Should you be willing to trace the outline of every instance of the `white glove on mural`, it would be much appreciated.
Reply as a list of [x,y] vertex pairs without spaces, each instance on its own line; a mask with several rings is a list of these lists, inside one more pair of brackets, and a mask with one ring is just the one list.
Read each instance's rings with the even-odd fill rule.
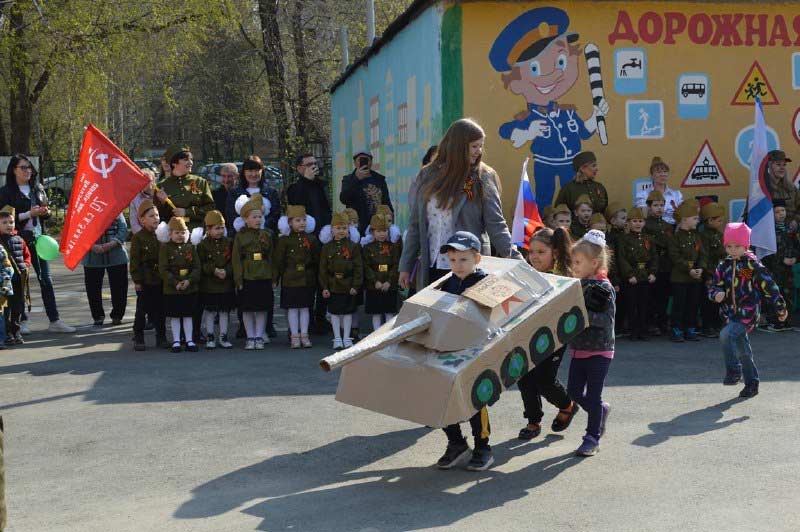
[[602,98],[598,104],[593,107],[593,113],[591,117],[584,122],[584,125],[590,133],[594,133],[597,129],[597,117],[600,116],[604,117],[608,114],[609,106],[605,98]]
[[547,122],[543,120],[534,120],[529,126],[527,130],[515,129],[512,131],[511,138],[514,148],[521,148],[527,141],[532,141],[536,138],[542,136],[548,127]]

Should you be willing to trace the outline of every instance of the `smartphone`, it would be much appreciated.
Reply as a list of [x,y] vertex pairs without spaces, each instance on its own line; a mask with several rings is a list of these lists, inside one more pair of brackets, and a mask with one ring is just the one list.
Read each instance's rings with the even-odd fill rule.
[[360,156],[358,159],[358,167],[360,168],[369,167],[369,158],[365,156]]

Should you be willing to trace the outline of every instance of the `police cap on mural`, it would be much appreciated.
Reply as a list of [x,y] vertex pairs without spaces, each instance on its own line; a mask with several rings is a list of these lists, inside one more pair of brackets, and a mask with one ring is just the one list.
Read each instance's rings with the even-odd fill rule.
[[578,33],[568,32],[569,18],[564,10],[553,7],[544,7],[531,10],[521,15],[508,24],[496,39],[489,54],[490,61],[494,69],[499,72],[506,72],[512,70],[512,65],[516,63],[534,58],[547,48],[557,37],[565,36],[570,44],[578,39]]

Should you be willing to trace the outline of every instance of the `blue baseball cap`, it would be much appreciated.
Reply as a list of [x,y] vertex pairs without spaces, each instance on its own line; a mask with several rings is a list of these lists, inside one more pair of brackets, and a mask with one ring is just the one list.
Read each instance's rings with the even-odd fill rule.
[[564,10],[554,7],[542,7],[527,11],[509,23],[497,37],[490,51],[489,58],[494,69],[499,72],[507,72],[512,70],[512,64],[532,59],[541,53],[558,37],[565,36],[570,43],[574,42],[579,38],[577,33],[567,31],[569,24],[569,17]]
[[480,252],[482,248],[480,240],[472,233],[465,231],[459,231],[450,237],[446,244],[440,247],[440,253],[444,254],[450,250],[463,251],[471,249],[477,252]]

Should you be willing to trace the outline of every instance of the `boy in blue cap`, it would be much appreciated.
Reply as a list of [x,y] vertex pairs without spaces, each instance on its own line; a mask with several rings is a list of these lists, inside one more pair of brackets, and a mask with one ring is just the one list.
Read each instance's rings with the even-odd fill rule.
[[[486,273],[477,267],[481,260],[481,242],[474,234],[464,231],[458,231],[440,248],[440,253],[447,254],[452,274],[439,288],[444,291],[453,294],[459,295],[485,277]],[[490,427],[487,408],[485,406],[469,419],[475,443],[467,469],[473,471],[483,471],[489,468],[494,461],[489,443]],[[451,469],[466,458],[470,453],[470,449],[463,435],[459,424],[452,424],[443,429],[448,439],[447,449],[442,457],[438,460],[437,465],[440,469]]]

